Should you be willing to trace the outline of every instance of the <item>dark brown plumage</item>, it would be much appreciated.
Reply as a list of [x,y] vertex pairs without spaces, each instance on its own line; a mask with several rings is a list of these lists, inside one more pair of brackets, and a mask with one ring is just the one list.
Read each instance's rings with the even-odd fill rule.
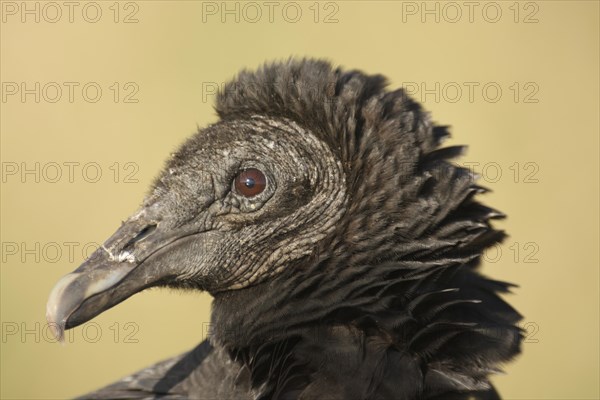
[[243,72],[223,89],[215,105],[221,121],[195,134],[174,154],[141,207],[87,262],[56,285],[48,304],[48,319],[61,331],[82,323],[148,286],[168,286],[207,290],[213,294],[212,337],[187,354],[156,365],[84,398],[313,399],[369,399],[498,398],[488,379],[500,364],[519,353],[521,331],[515,325],[521,316],[497,295],[508,291],[511,285],[485,278],[477,270],[483,250],[505,237],[489,221],[504,215],[479,203],[475,195],[484,192],[467,170],[448,162],[462,152],[462,147],[439,147],[448,129],[433,125],[428,114],[402,90],[388,92],[383,77],[333,69],[328,62],[309,60],[267,64],[256,72]]

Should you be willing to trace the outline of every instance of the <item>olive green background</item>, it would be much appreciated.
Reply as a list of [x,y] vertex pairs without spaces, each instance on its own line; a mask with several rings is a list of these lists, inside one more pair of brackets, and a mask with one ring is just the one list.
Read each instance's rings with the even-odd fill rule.
[[[95,243],[102,243],[139,204],[149,184],[169,154],[197,128],[216,120],[212,107],[214,89],[244,67],[253,68],[268,60],[299,56],[324,57],[341,66],[387,75],[393,88],[402,85],[412,90],[439,123],[452,125],[452,144],[469,144],[469,153],[458,162],[474,162],[482,184],[494,190],[483,199],[510,216],[497,224],[512,236],[499,248],[487,253],[484,273],[520,285],[508,299],[525,316],[522,325],[528,332],[523,354],[494,380],[507,399],[599,399],[599,278],[598,271],[599,3],[595,1],[476,2],[471,15],[464,3],[377,1],[266,3],[159,1],[76,3],[71,23],[67,7],[58,2],[62,16],[44,2],[26,2],[28,9],[39,7],[39,23],[33,14],[21,14],[22,2],[3,2],[1,31],[1,151],[3,172],[1,202],[2,265],[1,270],[1,397],[8,399],[49,399],[70,397],[97,388],[147,365],[195,346],[209,330],[209,295],[154,289],[137,295],[72,332],[64,346],[53,342],[45,325],[45,303],[51,287],[63,275],[76,268]],[[21,82],[33,92],[21,98]],[[103,11],[99,20],[94,22],[96,7]],[[93,103],[97,86],[103,94]],[[41,83],[36,103],[35,82]]]

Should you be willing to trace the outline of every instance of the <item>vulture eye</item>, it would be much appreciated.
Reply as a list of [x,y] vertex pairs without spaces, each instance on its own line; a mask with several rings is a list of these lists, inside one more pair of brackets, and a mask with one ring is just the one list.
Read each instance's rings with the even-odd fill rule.
[[243,196],[248,197],[252,197],[262,193],[266,186],[266,178],[262,171],[252,168],[243,171],[237,175],[234,181],[234,186],[237,193]]

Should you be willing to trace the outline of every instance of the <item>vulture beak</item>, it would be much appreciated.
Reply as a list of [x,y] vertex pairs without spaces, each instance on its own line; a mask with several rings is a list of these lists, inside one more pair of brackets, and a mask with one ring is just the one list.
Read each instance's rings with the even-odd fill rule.
[[64,329],[70,329],[88,321],[97,315],[123,301],[134,294],[147,288],[171,281],[178,275],[176,270],[169,266],[177,263],[167,262],[172,248],[193,238],[199,229],[189,232],[161,230],[160,220],[150,217],[151,210],[143,209],[129,219],[98,249],[77,269],[60,279],[51,292],[47,305],[46,318],[58,340],[63,340]]

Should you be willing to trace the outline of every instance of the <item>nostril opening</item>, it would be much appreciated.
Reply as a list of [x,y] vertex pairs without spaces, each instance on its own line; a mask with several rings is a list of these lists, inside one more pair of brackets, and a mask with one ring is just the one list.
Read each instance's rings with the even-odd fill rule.
[[157,228],[157,224],[152,224],[145,227],[133,238],[129,241],[127,243],[124,247],[124,250],[129,250],[136,243],[142,240],[148,236]]
[[143,239],[149,235],[157,228],[157,224],[152,224],[147,226],[143,229],[136,236],[133,240],[135,242],[139,241]]

